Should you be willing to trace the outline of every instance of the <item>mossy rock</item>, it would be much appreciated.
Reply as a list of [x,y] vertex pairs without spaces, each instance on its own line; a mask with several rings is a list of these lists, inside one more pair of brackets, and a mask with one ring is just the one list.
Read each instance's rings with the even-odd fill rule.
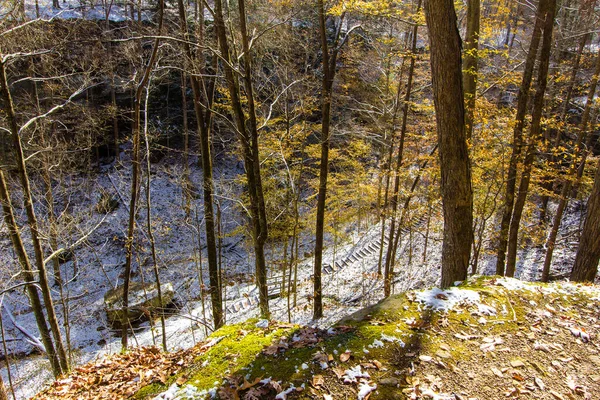
[[[129,321],[134,321],[142,319],[149,313],[159,313],[163,312],[165,307],[173,301],[175,294],[172,283],[164,283],[161,285],[162,299],[162,304],[159,300],[156,284],[151,282],[143,284],[138,282],[130,283],[129,292],[129,303],[127,315]],[[120,324],[123,319],[122,305],[123,291],[122,285],[114,289],[109,290],[104,297],[105,308],[109,322],[116,326]]]

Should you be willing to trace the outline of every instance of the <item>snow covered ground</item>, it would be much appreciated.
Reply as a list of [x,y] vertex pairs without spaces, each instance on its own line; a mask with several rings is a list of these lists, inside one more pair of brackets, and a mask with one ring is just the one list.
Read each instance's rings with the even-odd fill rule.
[[[75,194],[59,200],[69,204],[71,214],[77,216],[88,226],[93,226],[105,216],[93,211],[102,191],[123,196],[120,207],[108,215],[103,223],[90,237],[87,245],[77,249],[77,271],[75,277],[73,260],[62,265],[63,278],[70,280],[65,286],[69,313],[71,346],[75,364],[83,363],[106,354],[121,351],[120,339],[109,327],[103,308],[103,295],[120,282],[125,255],[123,247],[128,211],[128,168],[115,168],[107,165],[106,171],[95,176],[73,176],[64,181]],[[180,311],[167,319],[167,337],[170,348],[186,348],[201,340],[207,332],[204,323],[209,323],[210,304],[206,297],[203,305],[201,300],[198,265],[194,257],[198,241],[196,221],[185,218],[180,181],[181,166],[168,157],[153,167],[151,190],[153,214],[161,267],[161,280],[174,284]],[[383,281],[377,275],[381,227],[377,224],[357,232],[354,226],[348,228],[349,240],[336,246],[335,258],[331,240],[324,256],[325,272],[323,276],[324,318],[316,324],[327,327],[341,318],[383,298]],[[432,220],[427,255],[423,261],[424,226],[415,230],[412,244],[403,236],[394,288],[395,293],[434,285],[439,279],[441,252],[441,220],[438,212]],[[229,324],[258,316],[256,287],[249,281],[253,268],[253,260],[242,235],[224,238],[224,268],[231,278],[226,288],[226,319]],[[299,265],[297,303],[288,315],[288,298],[275,298],[269,303],[274,319],[312,325],[312,257],[308,257]],[[11,377],[19,398],[28,398],[37,392],[43,384],[52,379],[48,363],[42,355],[32,355],[17,360],[11,359]],[[33,316],[23,293],[17,291],[6,296],[4,301],[10,304],[18,323],[31,332],[37,332]],[[9,354],[28,353],[32,347],[2,312]],[[141,251],[134,266],[137,280],[153,281],[147,241],[138,230]],[[542,250],[520,256],[517,275],[526,279],[536,279]],[[233,200],[222,200],[224,231],[230,232],[243,222]],[[160,329],[153,330],[145,322],[130,340],[133,345],[148,345],[160,342]],[[221,162],[216,173],[220,185],[226,186],[242,171],[235,162]],[[0,271],[16,268],[8,240],[0,238]],[[558,264],[572,259],[573,246],[559,246],[555,255]],[[481,273],[493,273],[493,258],[483,258]],[[577,213],[571,213],[566,227],[578,226]],[[192,168],[192,181],[201,183],[201,171]],[[307,239],[299,254],[312,251],[311,242]],[[195,200],[196,212],[201,216],[201,200]],[[62,305],[57,301],[61,321],[64,316]],[[6,367],[2,362],[2,375],[7,383]],[[203,270],[203,281],[207,285],[208,274]],[[143,208],[145,193],[140,197]],[[228,198],[235,199],[237,194],[233,193]],[[201,233],[199,240],[205,242]]]

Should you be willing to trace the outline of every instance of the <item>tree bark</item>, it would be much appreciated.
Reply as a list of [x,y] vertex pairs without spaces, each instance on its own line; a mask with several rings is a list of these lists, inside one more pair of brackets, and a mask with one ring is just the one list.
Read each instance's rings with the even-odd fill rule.
[[467,22],[466,39],[464,51],[463,76],[465,103],[465,115],[466,135],[468,140],[471,139],[473,130],[476,95],[478,72],[478,48],[480,24],[480,0],[468,0],[467,9]]
[[321,153],[319,177],[319,187],[317,201],[317,211],[316,218],[314,267],[313,310],[313,319],[318,319],[323,317],[322,294],[322,259],[324,235],[324,225],[325,203],[327,191],[328,170],[330,138],[330,114],[333,77],[329,70],[329,51],[327,39],[326,22],[326,16],[324,8],[323,0],[319,0],[317,3],[319,18],[319,30],[321,42],[323,75],[322,82],[322,99],[321,110],[322,114],[321,129]]
[[600,260],[600,160],[599,160],[595,177],[593,189],[587,203],[587,215],[585,220],[575,261],[570,278],[573,281],[584,281],[593,282],[597,272],[598,264]]
[[[203,111],[201,86],[198,76],[194,74],[189,74],[194,100],[194,107],[201,150],[201,157],[203,182],[204,215],[210,290],[213,321],[216,330],[223,325],[223,312],[221,290],[219,282],[218,260],[215,229],[213,189],[214,191],[212,160],[210,141],[210,129],[211,125],[210,108],[211,94],[206,95],[206,115]],[[190,47],[187,41],[190,35],[187,23],[187,18],[183,0],[178,0],[178,5],[180,17],[180,30],[186,41],[183,44],[184,51],[189,63],[193,62],[194,58]],[[204,61],[198,61],[198,65],[204,65]],[[204,7],[201,6],[201,15]],[[202,37],[202,26],[200,28]]]
[[441,287],[451,286],[455,281],[464,280],[467,276],[471,246],[473,239],[473,199],[469,158],[465,130],[461,56],[461,42],[457,26],[453,0],[441,0],[437,1],[427,0],[425,4],[425,12],[430,41],[432,78],[440,157],[441,175],[441,187],[444,216],[444,229],[442,255],[442,268]]
[[595,70],[589,90],[585,107],[574,150],[573,158],[570,164],[562,190],[557,210],[553,221],[553,225],[546,243],[547,249],[543,266],[542,275],[542,281],[546,283],[549,279],[549,273],[557,236],[564,212],[567,206],[571,190],[576,179],[576,173],[578,168],[578,164],[583,148],[583,143],[587,133],[587,127],[589,120],[600,73],[600,53],[597,57]]
[[496,275],[504,275],[505,271],[506,250],[508,243],[508,235],[514,204],[518,164],[521,157],[521,149],[523,145],[523,132],[534,68],[541,36],[542,29],[546,4],[548,0],[540,0],[536,14],[534,27],[532,33],[531,40],[524,68],[522,81],[519,90],[517,98],[517,109],[515,119],[515,126],[513,132],[513,141],[512,150],[507,173],[505,194],[503,207],[503,211],[499,233],[496,266]]
[[25,249],[17,223],[15,218],[8,188],[3,172],[0,168],[0,202],[2,203],[4,218],[12,244],[22,269],[25,282],[29,283],[27,286],[27,292],[41,337],[41,339],[49,359],[54,376],[57,377],[63,373],[50,332],[43,311],[43,306],[37,290],[33,284],[35,280],[30,261]]
[[[405,139],[407,128],[408,113],[410,108],[410,103],[415,66],[415,62],[417,42],[418,26],[415,22],[412,31],[412,38],[410,60],[408,72],[406,92],[403,100],[401,130],[400,132],[398,150],[395,169],[395,176],[393,194],[391,200],[392,214],[389,231],[388,245],[386,255],[384,274],[384,297],[388,297],[391,293],[391,286],[393,279],[393,271],[396,251],[393,244],[395,231],[399,192],[400,180],[400,171],[403,161]],[[416,14],[420,13],[421,5],[421,0],[418,0]],[[402,217],[398,225],[401,226],[403,222]],[[395,123],[393,123],[393,130],[395,130]],[[400,233],[400,229],[398,229],[398,236]],[[403,208],[403,217],[405,211]],[[395,244],[399,241],[396,239]]]
[[518,235],[522,214],[528,194],[532,168],[536,153],[536,149],[542,135],[541,120],[543,111],[545,90],[547,86],[547,80],[552,42],[552,37],[556,7],[556,0],[548,0],[544,12],[544,18],[543,39],[536,85],[536,91],[534,96],[533,105],[531,128],[518,194],[514,207],[509,230],[506,275],[510,277],[514,276],[516,265],[516,257],[518,241]]
[[223,67],[233,110],[234,122],[241,140],[243,150],[251,212],[252,235],[255,254],[255,265],[261,314],[263,318],[269,318],[268,289],[266,283],[266,262],[264,252],[264,247],[268,234],[265,206],[260,173],[260,161],[258,147],[258,136],[251,77],[251,56],[249,50],[249,43],[246,26],[245,4],[242,0],[237,4],[240,8],[240,28],[242,32],[242,42],[244,54],[243,58],[244,70],[243,77],[249,110],[247,119],[242,106],[239,83],[231,64],[231,57],[223,14],[222,0],[215,0],[215,25],[222,57],[224,61]]
[[23,192],[24,203],[34,251],[36,265],[48,320],[56,348],[56,354],[58,358],[59,368],[59,373],[66,373],[69,368],[68,358],[64,346],[61,333],[52,298],[46,267],[44,261],[44,256],[40,238],[40,233],[33,203],[33,198],[27,171],[24,154],[19,133],[14,105],[8,84],[4,62],[0,61],[0,89],[4,103],[9,127],[13,141],[13,148],[16,160],[18,173]]
[[121,341],[123,350],[126,350],[128,346],[128,335],[129,321],[128,317],[129,295],[129,289],[133,251],[133,245],[135,229],[137,200],[139,189],[140,161],[140,141],[141,121],[140,117],[142,96],[144,90],[156,63],[163,23],[163,16],[164,2],[160,0],[159,5],[159,11],[158,36],[154,41],[150,58],[139,83],[136,88],[134,100],[133,142],[131,194],[129,209],[128,232],[125,246],[126,248],[126,257],[124,277],[122,313]]

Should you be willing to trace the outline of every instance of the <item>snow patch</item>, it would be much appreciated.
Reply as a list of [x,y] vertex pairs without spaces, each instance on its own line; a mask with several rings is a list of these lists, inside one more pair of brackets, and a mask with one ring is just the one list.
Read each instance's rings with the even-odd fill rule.
[[359,387],[359,391],[357,396],[358,400],[362,400],[366,399],[368,395],[372,392],[377,389],[377,385],[372,386],[367,383],[362,383]]
[[269,321],[266,319],[262,319],[256,323],[256,327],[258,328],[262,328],[264,329],[268,328],[269,324]]
[[359,378],[363,378],[370,379],[370,376],[367,371],[363,372],[360,365],[355,365],[357,366],[351,368],[344,371],[343,379],[345,384],[357,383]]
[[454,309],[457,305],[466,303],[469,304],[480,304],[480,294],[472,290],[462,289],[454,287],[444,290],[437,288],[416,292],[415,300],[436,311],[440,311],[447,312]]

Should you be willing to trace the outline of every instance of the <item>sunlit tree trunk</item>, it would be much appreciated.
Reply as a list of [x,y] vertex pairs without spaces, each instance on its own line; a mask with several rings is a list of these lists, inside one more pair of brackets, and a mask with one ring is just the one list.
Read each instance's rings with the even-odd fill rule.
[[548,0],[540,0],[536,14],[534,27],[531,36],[531,40],[524,67],[523,76],[517,97],[517,109],[515,119],[515,126],[513,132],[513,139],[511,155],[506,175],[505,192],[501,222],[498,241],[496,267],[496,275],[504,275],[505,271],[506,251],[508,243],[508,235],[514,204],[516,184],[518,170],[517,170],[523,144],[523,132],[534,68],[541,36],[542,28],[544,20],[545,5]]
[[441,0],[437,1],[427,0],[425,4],[425,12],[430,41],[432,78],[440,157],[441,175],[441,187],[444,215],[444,229],[442,253],[442,270],[441,287],[451,286],[456,281],[464,280],[467,276],[471,246],[473,239],[473,199],[469,158],[465,132],[463,87],[462,82],[461,42],[457,26],[453,0]]
[[133,252],[133,245],[136,221],[136,211],[139,187],[140,167],[140,155],[141,109],[142,95],[149,80],[152,71],[156,63],[163,23],[163,12],[164,4],[162,0],[159,2],[158,32],[158,36],[154,41],[151,55],[142,77],[136,88],[134,100],[133,143],[131,182],[129,213],[127,237],[125,246],[126,248],[126,257],[124,277],[122,307],[121,334],[122,349],[126,350],[128,346],[128,335],[129,321],[128,317],[129,297],[129,290]]
[[50,327],[56,348],[56,353],[58,360],[60,373],[66,373],[69,368],[68,358],[64,346],[62,335],[56,314],[48,280],[48,276],[44,260],[44,255],[40,238],[41,237],[37,219],[33,203],[33,199],[23,150],[13,102],[7,80],[5,66],[4,62],[0,61],[0,89],[6,111],[6,115],[13,142],[13,147],[19,179],[22,187],[24,203],[35,257],[35,265],[38,271],[38,276],[47,317]]
[[[394,238],[397,212],[400,182],[400,170],[402,166],[404,154],[404,146],[407,129],[408,115],[410,107],[410,103],[414,73],[418,30],[418,25],[414,24],[412,31],[412,39],[410,61],[408,72],[406,92],[403,100],[402,117],[397,157],[396,161],[394,186],[391,201],[391,219],[389,233],[389,242],[386,255],[384,274],[384,296],[387,297],[391,294],[391,285],[393,278],[393,271],[395,259],[395,249],[393,243],[397,243],[398,239]],[[416,14],[420,13],[421,4],[421,0],[417,4]],[[402,226],[402,219],[398,225]],[[398,236],[400,234],[398,229]]]
[[466,38],[464,48],[463,79],[465,102],[465,119],[467,139],[471,139],[473,130],[478,72],[478,50],[480,23],[480,0],[468,0],[467,7],[467,23]]
[[515,203],[510,225],[508,241],[508,246],[506,268],[506,275],[511,277],[514,276],[516,265],[516,258],[518,243],[518,235],[522,214],[528,194],[532,168],[536,153],[542,134],[541,121],[543,111],[545,90],[547,86],[547,80],[552,42],[552,37],[555,13],[556,11],[556,0],[549,0],[545,8],[544,17],[543,39],[540,57],[536,86],[536,90],[533,101],[533,108],[530,134],[518,193]]
[[549,278],[549,273],[557,236],[564,212],[567,206],[572,187],[576,178],[577,169],[584,143],[584,139],[587,134],[587,128],[590,117],[600,73],[600,53],[597,57],[595,70],[589,90],[587,99],[574,150],[573,157],[562,188],[558,206],[553,221],[552,227],[546,243],[546,253],[542,273],[542,281],[547,282]]
[[[205,97],[207,113],[204,113],[202,106],[202,98],[201,83],[197,74],[189,74],[194,100],[194,109],[197,121],[199,142],[200,142],[203,179],[204,216],[209,275],[210,291],[213,320],[215,328],[223,326],[223,311],[221,291],[219,280],[217,245],[215,232],[214,203],[213,195],[214,189],[212,159],[210,141],[210,127],[211,123],[210,110],[211,92],[207,93]],[[183,0],[178,0],[178,5],[180,21],[180,29],[184,39],[189,40],[190,37],[185,8]],[[182,44],[188,63],[193,63],[194,59],[190,46],[187,41]],[[203,27],[199,26],[199,37],[203,38]],[[201,56],[201,60],[197,60],[197,64],[203,65],[204,61]],[[200,6],[200,14],[203,14],[204,7]],[[201,16],[200,21],[204,21]]]
[[243,0],[238,2],[240,14],[240,27],[242,39],[242,49],[244,53],[242,62],[244,67],[243,78],[248,104],[248,118],[242,106],[239,83],[231,63],[231,57],[223,13],[222,0],[215,0],[215,25],[222,57],[224,60],[223,65],[236,127],[242,143],[250,203],[253,244],[255,253],[255,265],[261,314],[263,318],[269,318],[268,291],[266,280],[266,263],[264,251],[264,247],[268,234],[266,214],[260,171],[260,162],[258,144],[258,135],[251,77],[251,57],[246,23],[245,4]]
[[593,282],[595,278],[600,258],[600,160],[598,161],[593,189],[587,203],[587,215],[585,220],[575,261],[570,278],[573,281],[584,281]]

